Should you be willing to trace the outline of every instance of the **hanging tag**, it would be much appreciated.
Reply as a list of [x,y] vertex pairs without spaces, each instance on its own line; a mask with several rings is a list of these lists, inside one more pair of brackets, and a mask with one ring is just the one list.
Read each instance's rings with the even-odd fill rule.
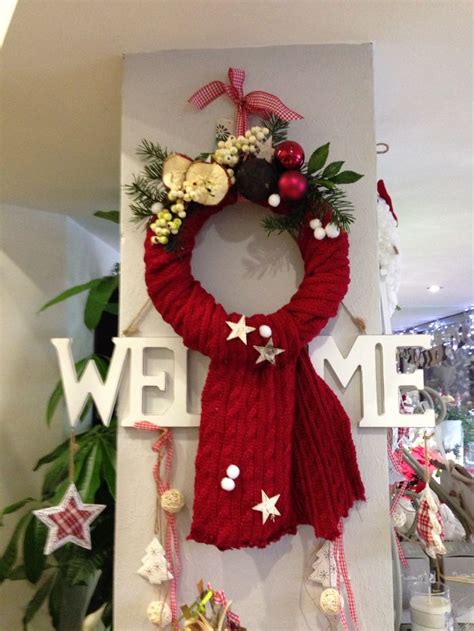
[[226,141],[230,135],[234,135],[235,124],[233,120],[228,118],[220,118],[216,120],[216,127],[215,138],[216,146],[219,141]]

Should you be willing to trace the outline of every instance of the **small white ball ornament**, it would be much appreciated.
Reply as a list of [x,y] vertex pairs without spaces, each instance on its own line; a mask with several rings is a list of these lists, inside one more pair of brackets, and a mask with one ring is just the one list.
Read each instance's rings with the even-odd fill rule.
[[313,218],[309,223],[310,228],[314,230],[319,227],[321,226],[321,220],[317,218]]
[[162,203],[160,202],[155,202],[151,207],[151,211],[155,214],[157,214],[162,211],[164,207]]
[[224,477],[221,481],[221,485],[222,489],[228,492],[232,491],[234,490],[236,485],[233,479],[226,477]]
[[171,624],[172,620],[172,615],[171,610],[168,604],[164,601],[152,601],[149,605],[147,609],[147,615],[150,622],[155,625],[163,628]]
[[272,335],[272,330],[270,326],[266,325],[261,325],[259,328],[259,332],[262,337],[266,338],[270,338]]
[[238,478],[240,474],[240,470],[238,466],[233,464],[232,464],[230,465],[229,465],[226,471],[226,473],[229,479],[234,480]]
[[322,240],[326,237],[326,233],[325,229],[321,227],[317,227],[314,231],[314,238],[318,240]]
[[268,204],[272,207],[278,207],[281,201],[280,195],[279,195],[275,193],[273,194],[271,194],[268,199]]
[[330,223],[325,228],[327,236],[330,238],[336,238],[340,235],[340,231],[339,227],[334,224]]

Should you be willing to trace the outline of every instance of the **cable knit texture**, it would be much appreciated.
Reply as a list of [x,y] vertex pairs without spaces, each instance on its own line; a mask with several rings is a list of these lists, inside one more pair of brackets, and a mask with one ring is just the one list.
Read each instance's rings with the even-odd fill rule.
[[[344,232],[337,238],[317,241],[309,227],[303,229],[298,239],[305,267],[304,279],[288,304],[271,315],[258,314],[247,318],[247,324],[257,329],[248,335],[246,346],[240,339],[226,340],[230,330],[225,321],[239,321],[240,314],[226,312],[191,274],[191,259],[196,235],[208,218],[236,200],[230,194],[218,207],[197,207],[182,226],[177,249],[171,252],[150,243],[151,231],[147,233],[145,244],[146,283],[150,297],[158,311],[183,339],[185,345],[210,357],[210,367],[203,393],[198,453],[196,459],[195,496],[190,539],[214,545],[221,549],[265,546],[286,534],[294,534],[298,524],[311,524],[317,536],[333,540],[339,535],[339,523],[356,500],[364,499],[364,491],[357,464],[348,417],[334,393],[315,372],[308,355],[307,345],[336,313],[349,284],[348,238]],[[258,330],[262,323],[271,326],[274,345],[286,351],[277,356],[275,366],[267,362],[255,364],[258,354],[253,345],[264,346],[268,340],[261,337]],[[282,516],[262,522],[262,514],[251,509],[261,500],[262,489],[269,497],[281,495],[276,505]],[[230,463],[237,465],[241,473],[232,492],[223,491],[220,484]]]

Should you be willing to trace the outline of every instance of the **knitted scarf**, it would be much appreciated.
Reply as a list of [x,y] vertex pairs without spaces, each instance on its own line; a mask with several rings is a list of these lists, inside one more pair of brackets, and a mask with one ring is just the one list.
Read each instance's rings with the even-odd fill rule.
[[[336,313],[349,284],[348,238],[345,232],[335,239],[315,240],[309,226],[301,231],[298,242],[305,266],[304,280],[287,305],[270,315],[256,314],[246,320],[256,330],[248,335],[246,346],[240,339],[227,340],[230,331],[226,321],[237,322],[242,315],[226,312],[191,274],[191,259],[196,235],[209,217],[237,200],[231,193],[218,207],[198,206],[187,219],[180,233],[179,246],[173,251],[151,244],[149,229],[145,242],[146,283],[151,300],[162,316],[182,338],[187,347],[210,357],[209,371],[203,392],[198,451],[195,466],[195,492],[192,525],[188,538],[224,549],[258,546],[263,547],[287,534],[296,534],[297,524],[311,524],[317,537],[333,540],[340,534],[340,522],[355,501],[365,499],[348,418],[335,394],[315,372],[308,355],[307,345]],[[275,358],[275,366],[266,361],[256,364],[258,355],[253,345],[264,346],[268,342],[258,333],[261,325],[271,326],[274,346],[285,350]],[[261,513],[251,509],[262,500],[262,490],[269,497],[280,496],[276,505],[280,515],[263,522]],[[241,470],[232,492],[223,490],[220,483],[231,463]]]

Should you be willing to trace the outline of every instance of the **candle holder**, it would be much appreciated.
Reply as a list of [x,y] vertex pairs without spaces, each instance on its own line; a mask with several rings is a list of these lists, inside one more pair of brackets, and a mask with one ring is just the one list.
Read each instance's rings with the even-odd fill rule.
[[454,621],[453,610],[449,595],[449,589],[442,583],[414,582],[411,588],[410,601],[411,631],[454,631]]

